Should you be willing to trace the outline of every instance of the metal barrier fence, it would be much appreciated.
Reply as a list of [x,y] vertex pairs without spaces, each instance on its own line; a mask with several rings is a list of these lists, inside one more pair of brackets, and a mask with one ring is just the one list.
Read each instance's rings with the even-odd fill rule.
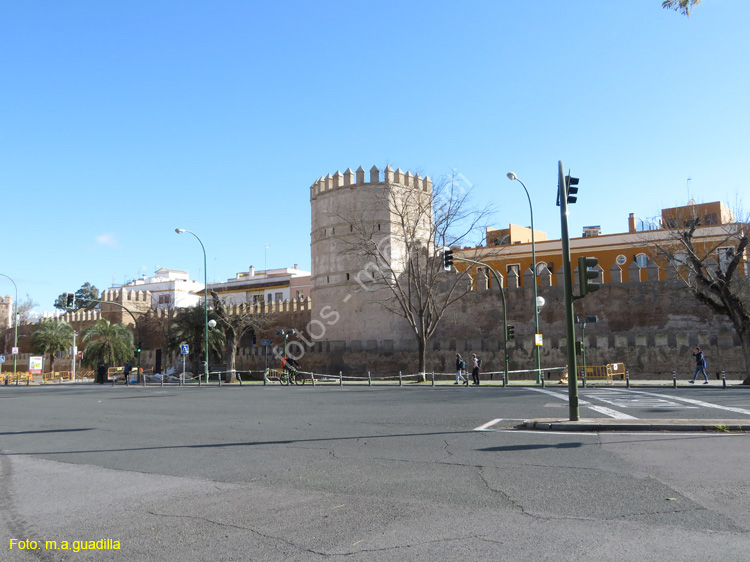
[[[341,371],[336,375],[303,371],[297,371],[305,383],[342,386],[346,384],[371,386],[392,384],[397,386],[427,384],[434,386],[456,381],[456,371],[444,372],[433,371],[405,374],[401,371],[396,375],[374,375],[369,371],[361,375],[344,375]],[[486,384],[508,386],[544,386],[550,384],[568,384],[567,366],[541,368],[542,375],[540,384],[536,382],[537,369],[480,372],[480,379]],[[140,377],[133,371],[127,384],[143,386],[199,386],[203,385],[222,386],[227,384],[225,380],[228,371],[212,371],[207,382],[204,374],[197,375],[188,371],[168,374],[158,374],[143,373]],[[623,363],[615,363],[602,366],[586,366],[579,369],[578,383],[584,388],[591,380],[601,380],[612,386],[617,381],[630,389],[631,378]],[[279,368],[254,371],[233,371],[238,385],[251,384],[288,384]],[[91,371],[78,372],[74,380],[71,371],[54,371],[41,375],[41,383],[84,383],[93,381],[95,373]],[[0,377],[1,384],[28,384],[34,382],[34,376],[26,372],[11,373],[7,372]],[[116,367],[112,371],[111,384],[125,382],[120,371]],[[724,370],[717,375],[723,388],[727,388],[727,376]],[[677,372],[672,370],[670,383],[677,387]],[[464,370],[463,375],[468,380],[470,372]],[[648,384],[650,379],[638,382]]]

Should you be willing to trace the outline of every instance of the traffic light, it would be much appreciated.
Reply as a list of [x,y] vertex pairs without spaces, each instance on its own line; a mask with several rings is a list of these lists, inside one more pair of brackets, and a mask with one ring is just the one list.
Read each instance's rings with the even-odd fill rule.
[[449,248],[444,248],[443,252],[444,254],[444,267],[445,271],[450,271],[454,263],[453,256],[453,250]]
[[598,271],[590,269],[598,265],[598,260],[595,258],[582,256],[578,258],[578,270],[580,290],[580,296],[584,297],[590,292],[597,291],[600,287],[599,283],[591,281],[598,279],[599,275]]
[[508,325],[507,327],[506,340],[509,341],[515,338],[514,331],[514,326],[512,325]]
[[75,298],[75,294],[73,293],[66,293],[66,308],[71,308],[74,306]]
[[576,202],[578,189],[579,178],[572,177],[568,174],[565,178],[566,195],[567,199],[567,203],[571,204]]

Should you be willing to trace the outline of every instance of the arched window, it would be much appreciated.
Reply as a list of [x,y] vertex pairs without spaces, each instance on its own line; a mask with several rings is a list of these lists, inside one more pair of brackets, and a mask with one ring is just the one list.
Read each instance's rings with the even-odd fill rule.
[[545,274],[549,268],[546,262],[537,262],[536,269],[536,274],[537,276]]
[[640,253],[635,256],[635,261],[637,265],[641,268],[644,268],[648,266],[649,261],[648,256],[644,253]]

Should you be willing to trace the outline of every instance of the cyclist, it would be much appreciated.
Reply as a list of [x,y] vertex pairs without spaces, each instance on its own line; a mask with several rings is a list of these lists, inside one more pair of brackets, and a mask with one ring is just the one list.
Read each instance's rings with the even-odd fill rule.
[[283,357],[281,360],[281,365],[282,371],[286,374],[288,378],[289,384],[295,384],[295,377],[300,366],[298,362],[294,358],[290,357]]

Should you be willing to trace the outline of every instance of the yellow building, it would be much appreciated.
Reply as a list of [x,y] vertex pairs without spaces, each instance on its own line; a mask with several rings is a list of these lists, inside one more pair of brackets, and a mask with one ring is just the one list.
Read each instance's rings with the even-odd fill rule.
[[[638,230],[633,212],[628,216],[628,231],[616,234],[601,234],[599,226],[584,227],[583,236],[570,239],[571,269],[576,271],[578,258],[582,256],[597,258],[603,283],[655,280],[667,280],[670,276],[670,267],[659,257],[658,246],[669,246],[679,259],[682,254],[676,246],[675,230],[698,220],[693,242],[701,257],[713,257],[718,264],[725,263],[732,254],[734,245],[729,234],[737,228],[730,210],[721,201],[663,209],[659,223]],[[455,255],[486,263],[505,279],[505,287],[525,286],[531,283],[532,272],[531,229],[510,224],[508,229],[487,229],[487,245],[474,248],[455,249]],[[547,240],[546,233],[535,231],[535,244],[538,286],[562,285],[562,240]],[[747,270],[747,257],[738,272],[743,275]],[[464,269],[465,265],[457,261],[458,268]],[[494,281],[489,275],[490,288]]]

